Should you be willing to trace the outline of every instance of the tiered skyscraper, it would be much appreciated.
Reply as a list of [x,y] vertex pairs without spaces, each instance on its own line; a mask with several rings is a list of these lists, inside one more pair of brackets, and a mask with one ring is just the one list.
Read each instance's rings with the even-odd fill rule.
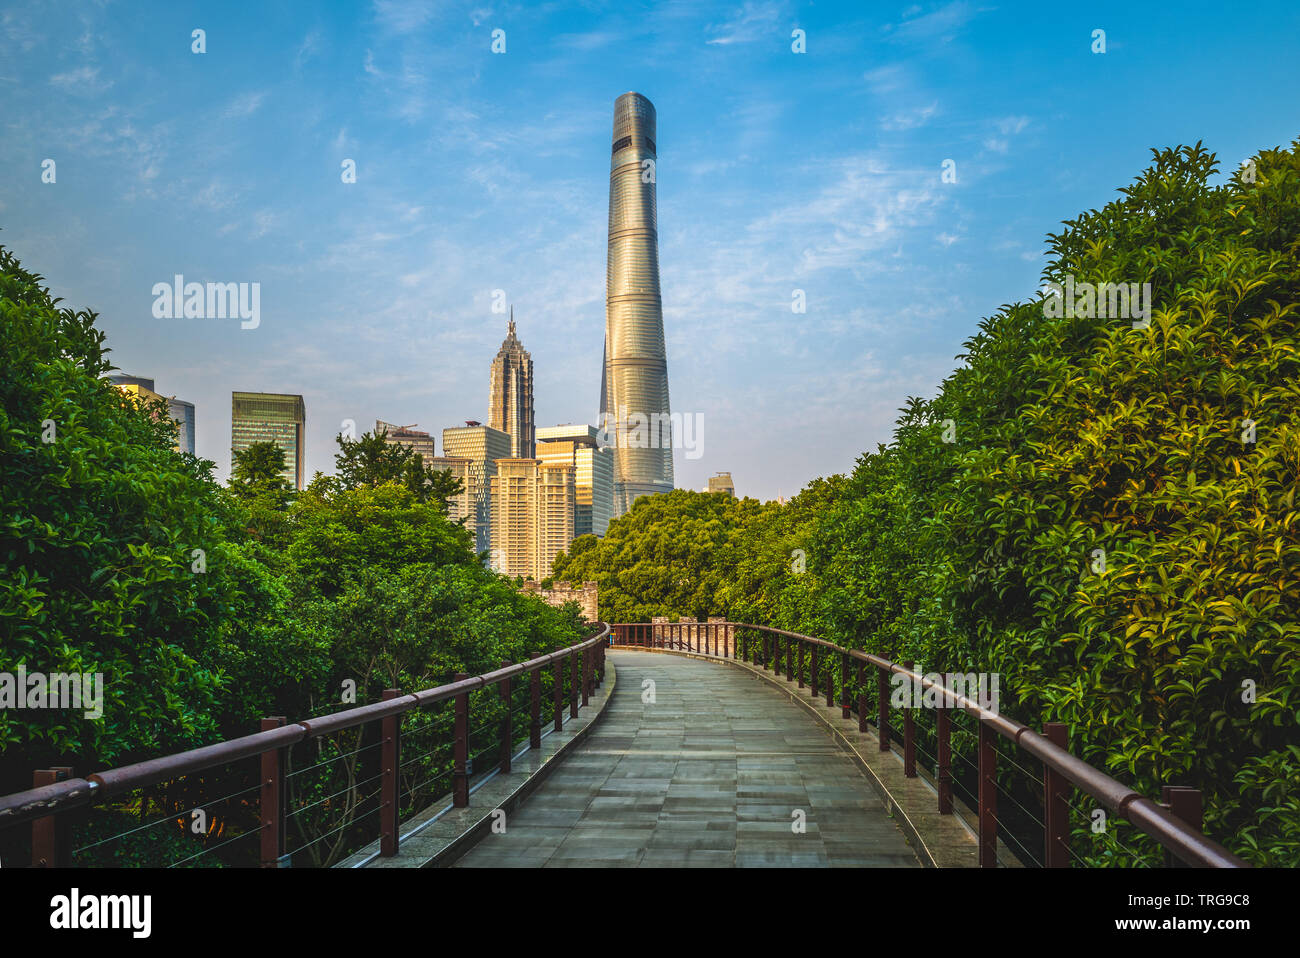
[[510,436],[511,442],[510,456],[514,458],[532,458],[535,453],[535,431],[533,389],[533,364],[530,356],[518,339],[511,309],[507,335],[491,366],[490,377],[490,401],[488,425]]
[[601,426],[607,442],[614,448],[614,513],[621,516],[640,495],[670,492],[674,483],[670,410],[657,248],[656,180],[657,176],[656,112],[649,99],[631,91],[615,100],[609,200],[606,328],[601,398]]

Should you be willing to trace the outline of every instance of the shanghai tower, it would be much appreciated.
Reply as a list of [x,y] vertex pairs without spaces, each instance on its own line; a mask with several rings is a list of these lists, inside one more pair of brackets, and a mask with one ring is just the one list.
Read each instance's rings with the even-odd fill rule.
[[629,91],[615,101],[612,141],[608,234],[606,325],[601,397],[601,423],[606,442],[614,447],[614,515],[622,515],[640,495],[671,492],[674,485],[672,435],[657,247],[656,178],[656,114],[653,104],[643,95]]

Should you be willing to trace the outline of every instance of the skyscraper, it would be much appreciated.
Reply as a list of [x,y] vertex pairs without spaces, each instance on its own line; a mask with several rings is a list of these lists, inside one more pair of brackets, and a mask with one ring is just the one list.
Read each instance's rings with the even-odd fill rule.
[[490,374],[490,393],[489,426],[511,436],[511,458],[530,458],[534,456],[535,431],[533,393],[533,364],[529,353],[524,350],[517,336],[512,307],[507,335],[491,365]]
[[294,488],[301,490],[305,484],[305,404],[302,395],[243,392],[232,392],[232,460],[235,453],[246,449],[255,442],[274,442],[285,451],[286,464],[285,477]]
[[510,437],[502,431],[472,421],[463,427],[450,427],[443,430],[443,457],[468,459],[466,490],[473,505],[473,514],[467,517],[466,526],[475,536],[475,551],[481,553],[490,550],[490,538],[492,507],[490,487],[491,479],[496,472],[496,460],[510,457]]
[[496,471],[491,480],[491,555],[493,568],[502,574],[540,581],[548,577],[555,556],[566,549],[574,538],[575,466],[529,458],[501,458],[495,463]]
[[613,450],[599,447],[597,428],[587,425],[559,425],[537,428],[537,458],[543,461],[574,465],[575,469],[575,537],[587,534],[605,536],[613,511]]
[[124,392],[145,401],[161,399],[167,403],[169,417],[176,423],[176,436],[175,449],[179,452],[195,455],[195,413],[193,404],[176,398],[162,396],[155,391],[155,383],[154,379],[123,374],[111,374],[106,378]]
[[657,248],[656,181],[657,177],[656,112],[648,98],[631,91],[617,98],[614,111],[608,230],[606,327],[601,402],[601,426],[607,444],[614,446],[614,515],[622,515],[640,495],[669,492],[674,484],[671,423]]

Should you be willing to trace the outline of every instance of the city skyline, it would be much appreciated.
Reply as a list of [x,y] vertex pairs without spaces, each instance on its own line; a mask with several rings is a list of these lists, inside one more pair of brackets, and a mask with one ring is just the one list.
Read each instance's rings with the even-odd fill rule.
[[[385,3],[305,14],[235,3],[218,11],[81,7],[46,25],[38,9],[12,9],[0,26],[5,46],[6,134],[0,142],[0,236],[71,306],[99,311],[113,361],[124,373],[148,372],[196,405],[197,451],[229,476],[229,391],[249,385],[301,393],[313,411],[306,435],[308,470],[330,473],[340,423],[485,421],[480,361],[498,346],[507,309],[493,310],[497,289],[527,317],[540,423],[593,422],[601,359],[570,361],[573,341],[600,339],[604,315],[610,101],[629,88],[644,92],[671,123],[671,150],[657,168],[663,306],[675,409],[705,415],[709,428],[702,458],[675,457],[677,486],[700,490],[714,471],[731,469],[751,496],[790,495],[814,477],[849,471],[861,452],[889,439],[897,411],[911,395],[932,397],[981,319],[1037,288],[1045,236],[1064,218],[1108,202],[1147,161],[1149,148],[1202,141],[1221,156],[1220,183],[1245,156],[1291,139],[1287,42],[1299,25],[1294,7],[1268,1],[1255,9],[1275,27],[1265,33],[1203,5],[1175,14],[1106,2],[1063,18],[1028,2],[982,8],[959,2],[895,7],[870,18],[852,6],[785,4],[485,13],[476,6]],[[177,275],[202,282],[261,283],[261,321],[155,318],[151,289]],[[1240,74],[1213,76],[1183,54],[1209,34],[1221,59],[1253,64]],[[197,19],[208,30],[208,53],[189,50]],[[57,161],[57,183],[40,182],[44,159]],[[1091,52],[1095,28],[1107,29],[1107,52]],[[491,53],[491,31],[507,33],[506,53]],[[791,51],[793,29],[806,31],[807,53]],[[800,449],[773,462],[771,447]],[[980,51],[998,50],[997,71]],[[356,182],[339,179],[351,159]],[[791,312],[796,289],[807,310]]]

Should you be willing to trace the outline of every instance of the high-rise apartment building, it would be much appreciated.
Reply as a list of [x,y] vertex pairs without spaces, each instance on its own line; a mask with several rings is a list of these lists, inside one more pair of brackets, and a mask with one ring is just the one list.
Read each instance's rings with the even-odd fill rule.
[[671,422],[657,247],[656,181],[657,177],[656,110],[646,97],[630,91],[615,102],[611,167],[608,230],[606,327],[601,394],[601,425],[606,443],[614,448],[614,515],[624,514],[638,496],[671,491],[674,483]]
[[496,472],[491,479],[491,555],[493,569],[506,575],[539,581],[549,577],[555,555],[568,548],[574,537],[575,468],[571,465],[528,458],[501,458],[496,463]]
[[376,419],[375,436],[386,432],[386,443],[400,445],[413,450],[421,456],[427,467],[435,457],[435,440],[428,432],[416,430],[412,426],[400,426]]
[[516,458],[531,458],[535,453],[535,429],[533,391],[533,364],[530,356],[518,339],[511,309],[507,335],[490,367],[490,397],[489,426],[510,435],[511,445],[510,456]]
[[443,449],[445,457],[469,460],[466,489],[473,507],[473,514],[467,518],[466,527],[474,533],[476,551],[481,553],[490,550],[492,504],[491,499],[491,479],[496,471],[496,460],[510,457],[510,437],[500,430],[469,420],[465,427],[451,427],[443,429]]
[[613,515],[613,450],[599,446],[599,430],[590,425],[560,425],[537,428],[537,458],[543,461],[570,464],[575,467],[575,537],[588,534],[603,536]]
[[154,379],[113,373],[106,378],[125,393],[135,396],[143,400],[162,399],[166,402],[169,416],[176,425],[176,440],[174,448],[180,452],[195,455],[195,411],[192,403],[172,397],[165,397],[156,392]]
[[718,472],[708,479],[708,484],[707,491],[711,493],[716,492],[724,492],[735,498],[735,492],[730,472]]
[[285,477],[294,488],[301,490],[305,484],[305,404],[302,395],[247,392],[232,392],[232,456],[258,442],[273,442],[285,451],[286,464]]

